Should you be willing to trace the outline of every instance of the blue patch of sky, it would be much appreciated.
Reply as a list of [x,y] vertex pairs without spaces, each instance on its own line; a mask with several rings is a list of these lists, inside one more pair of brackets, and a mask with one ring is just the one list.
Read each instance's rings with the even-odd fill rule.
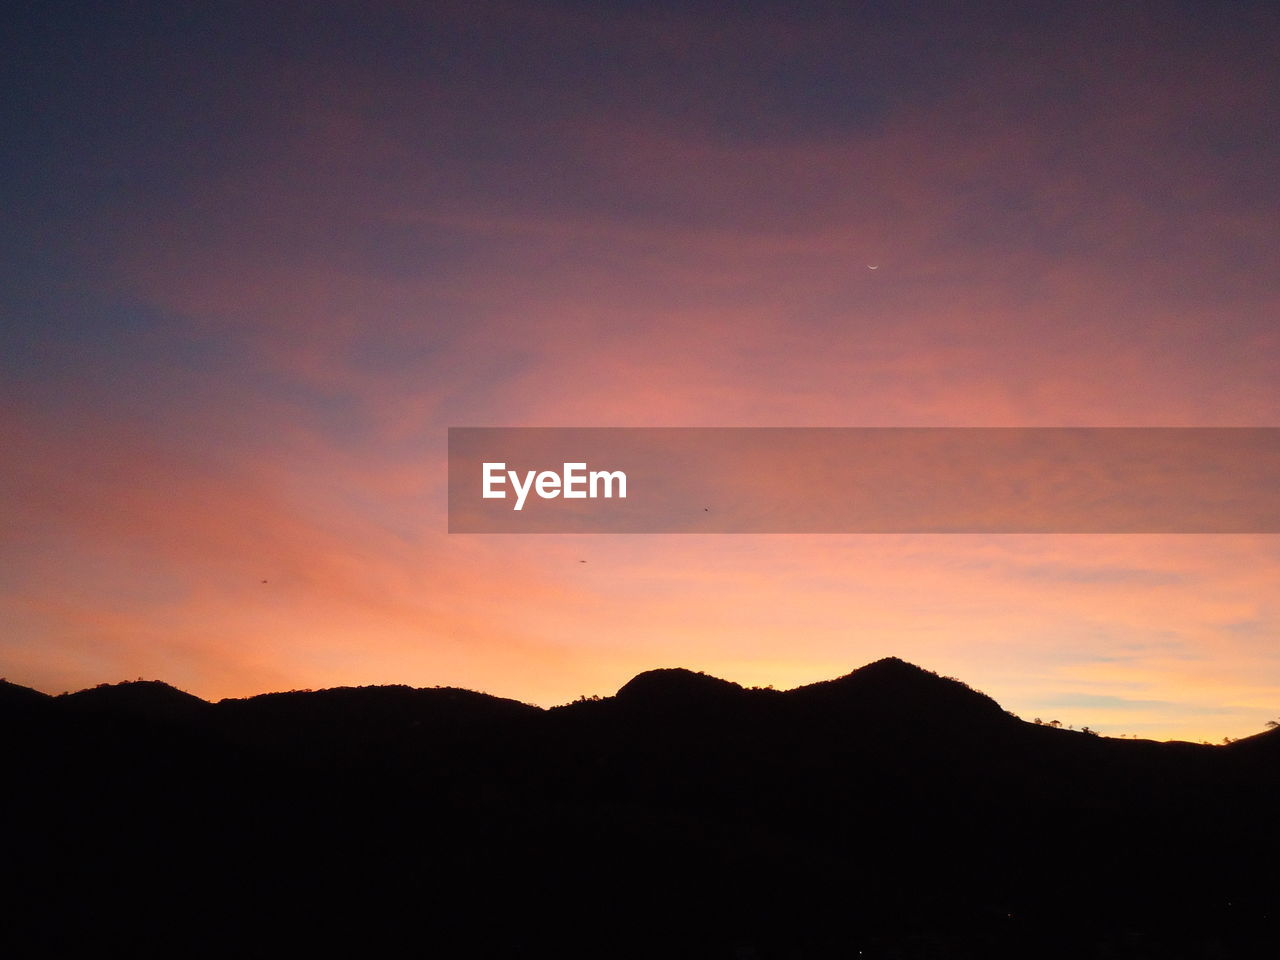
[[[1061,708],[1073,708],[1077,707],[1142,711],[1154,711],[1163,709],[1186,710],[1189,704],[1173,701],[1141,699],[1099,694],[1069,693],[1039,701],[1044,707]],[[1225,715],[1239,712],[1237,707],[1219,707],[1196,704],[1194,708],[1196,713],[1204,714]]]

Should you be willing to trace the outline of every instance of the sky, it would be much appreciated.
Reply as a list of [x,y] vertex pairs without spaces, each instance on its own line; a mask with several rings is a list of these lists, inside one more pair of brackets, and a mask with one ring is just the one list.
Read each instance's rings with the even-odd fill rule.
[[351,684],[455,685],[546,705],[615,690],[641,669],[681,665],[751,685],[797,686],[892,654],[970,683],[1017,713],[1121,735],[1215,741],[1256,733],[1280,713],[1280,537],[1264,535],[527,536],[447,534],[445,436],[450,426],[1280,426],[1280,66],[1280,11],[1266,3],[469,3],[69,3],[9,11],[1,45],[0,210],[0,674],[53,693],[126,678],[162,679],[206,698]]

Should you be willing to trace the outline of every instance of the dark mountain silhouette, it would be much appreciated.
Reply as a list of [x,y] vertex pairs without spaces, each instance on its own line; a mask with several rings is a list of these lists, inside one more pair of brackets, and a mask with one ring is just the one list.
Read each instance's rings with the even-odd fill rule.
[[1274,806],[1280,781],[1280,731],[1220,746],[1117,740],[1022,722],[967,685],[890,657],[833,680],[784,691],[750,688],[684,669],[647,670],[610,697],[585,699],[548,710],[456,688],[362,687],[272,694],[211,704],[155,681],[118,684],[53,698],[0,681],[7,790],[0,793],[11,918],[0,939],[34,927],[47,952],[125,944],[135,953],[231,952],[261,955],[340,950],[368,955],[410,950],[446,957],[1254,957],[1274,934],[1276,915],[1268,875],[1280,851]]
[[618,703],[634,708],[653,710],[679,710],[721,706],[744,694],[743,688],[737,684],[697,672],[681,668],[663,668],[643,672],[621,687],[615,696]]
[[740,685],[702,673],[680,668],[660,668],[643,672],[635,677],[618,690],[616,696],[622,700],[650,698],[658,699],[693,700],[708,697],[720,697],[726,694],[740,693],[743,689]]
[[889,657],[876,661],[837,679],[809,684],[790,692],[792,696],[813,702],[840,703],[866,710],[916,715],[923,709],[942,714],[950,712],[957,716],[997,715],[1005,713],[995,701],[953,678],[946,678],[895,657]]
[[101,685],[73,693],[65,694],[56,699],[61,708],[93,714],[136,717],[154,720],[191,720],[202,716],[212,708],[208,702],[162,682],[140,680]]
[[216,704],[220,714],[263,729],[278,727],[294,729],[299,733],[339,732],[350,736],[352,730],[427,726],[436,729],[525,717],[540,712],[539,707],[458,688],[414,688],[403,685],[385,685],[265,694],[245,699],[225,699]]
[[954,736],[961,731],[971,734],[990,733],[993,727],[1008,727],[1014,720],[992,699],[951,678],[945,678],[896,658],[885,658],[842,677],[797,688],[785,695],[806,710],[825,717],[838,717],[843,724],[873,725],[893,737],[908,735]]
[[7,679],[0,679],[0,712],[9,709],[21,709],[38,707],[49,702],[52,698],[45,694],[36,690],[8,682]]
[[510,722],[542,713],[538,707],[457,688],[412,688],[401,684],[265,694],[245,699],[220,701],[216,706],[221,727],[248,742],[292,747],[296,751],[328,755],[345,750],[361,752],[398,743],[412,744],[479,734]]
[[1280,727],[1275,727],[1255,735],[1234,741],[1227,745],[1232,752],[1252,754],[1262,757],[1270,757],[1280,764]]

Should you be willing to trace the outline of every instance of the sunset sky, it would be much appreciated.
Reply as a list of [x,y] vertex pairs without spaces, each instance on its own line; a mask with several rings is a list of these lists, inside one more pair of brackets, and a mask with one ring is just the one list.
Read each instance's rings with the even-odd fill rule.
[[750,684],[795,687],[892,654],[971,683],[1017,713],[1120,734],[1213,741],[1255,733],[1280,714],[1280,537],[1273,535],[524,536],[446,534],[445,434],[449,426],[1280,426],[1280,9],[1270,3],[468,3],[67,3],[10,12],[0,54],[4,122],[0,145],[0,675],[54,693],[143,675],[209,698],[348,684],[456,685],[547,705],[614,691],[640,669],[680,665]]

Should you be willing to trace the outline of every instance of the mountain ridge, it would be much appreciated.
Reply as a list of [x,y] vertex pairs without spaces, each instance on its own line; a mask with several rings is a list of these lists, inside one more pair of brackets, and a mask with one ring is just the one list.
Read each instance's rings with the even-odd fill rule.
[[[565,957],[822,958],[834,956],[1047,958],[1269,955],[1223,952],[1270,928],[1271,897],[1253,880],[1280,857],[1280,834],[1272,809],[1280,778],[1272,733],[1226,747],[1110,739],[1023,722],[965,684],[888,657],[837,678],[784,691],[751,688],[678,667],[641,672],[612,696],[544,708],[457,688],[396,685],[285,692],[210,703],[158,682],[128,682],[53,698],[0,686],[0,723],[10,790],[0,791],[0,817],[13,826],[6,850],[8,875],[21,880],[10,916],[42,919],[42,933],[135,936],[137,903],[150,904],[146,935],[188,945],[190,930],[242,954],[241,914],[254,916],[288,955],[342,945],[368,956],[372,936],[419,943],[426,924],[442,956],[519,957],[534,941]],[[229,902],[236,904],[210,925],[207,904]]]
[[[1031,725],[1005,709],[992,697],[955,678],[944,676],[893,655],[870,662],[843,675],[786,689],[749,687],[702,672],[682,667],[653,668],[636,674],[611,696],[586,698],[546,707],[470,689],[446,686],[417,687],[405,684],[377,684],[268,692],[209,701],[162,681],[142,679],[101,684],[56,696],[0,678],[0,710],[53,708],[143,717],[194,720],[228,713],[285,715],[317,704],[393,714],[415,699],[421,707],[434,699],[441,708],[449,701],[460,712],[518,715],[555,712],[579,705],[585,700],[649,712],[730,709],[752,700],[847,711],[850,715],[876,713],[916,726],[956,720],[986,726],[1015,722]],[[1280,749],[1280,728],[1226,742],[1244,749]],[[1177,740],[1140,740],[1147,743],[1221,746]],[[1110,741],[1122,739],[1098,733],[1098,738]],[[1067,735],[1072,730],[1053,730]]]

